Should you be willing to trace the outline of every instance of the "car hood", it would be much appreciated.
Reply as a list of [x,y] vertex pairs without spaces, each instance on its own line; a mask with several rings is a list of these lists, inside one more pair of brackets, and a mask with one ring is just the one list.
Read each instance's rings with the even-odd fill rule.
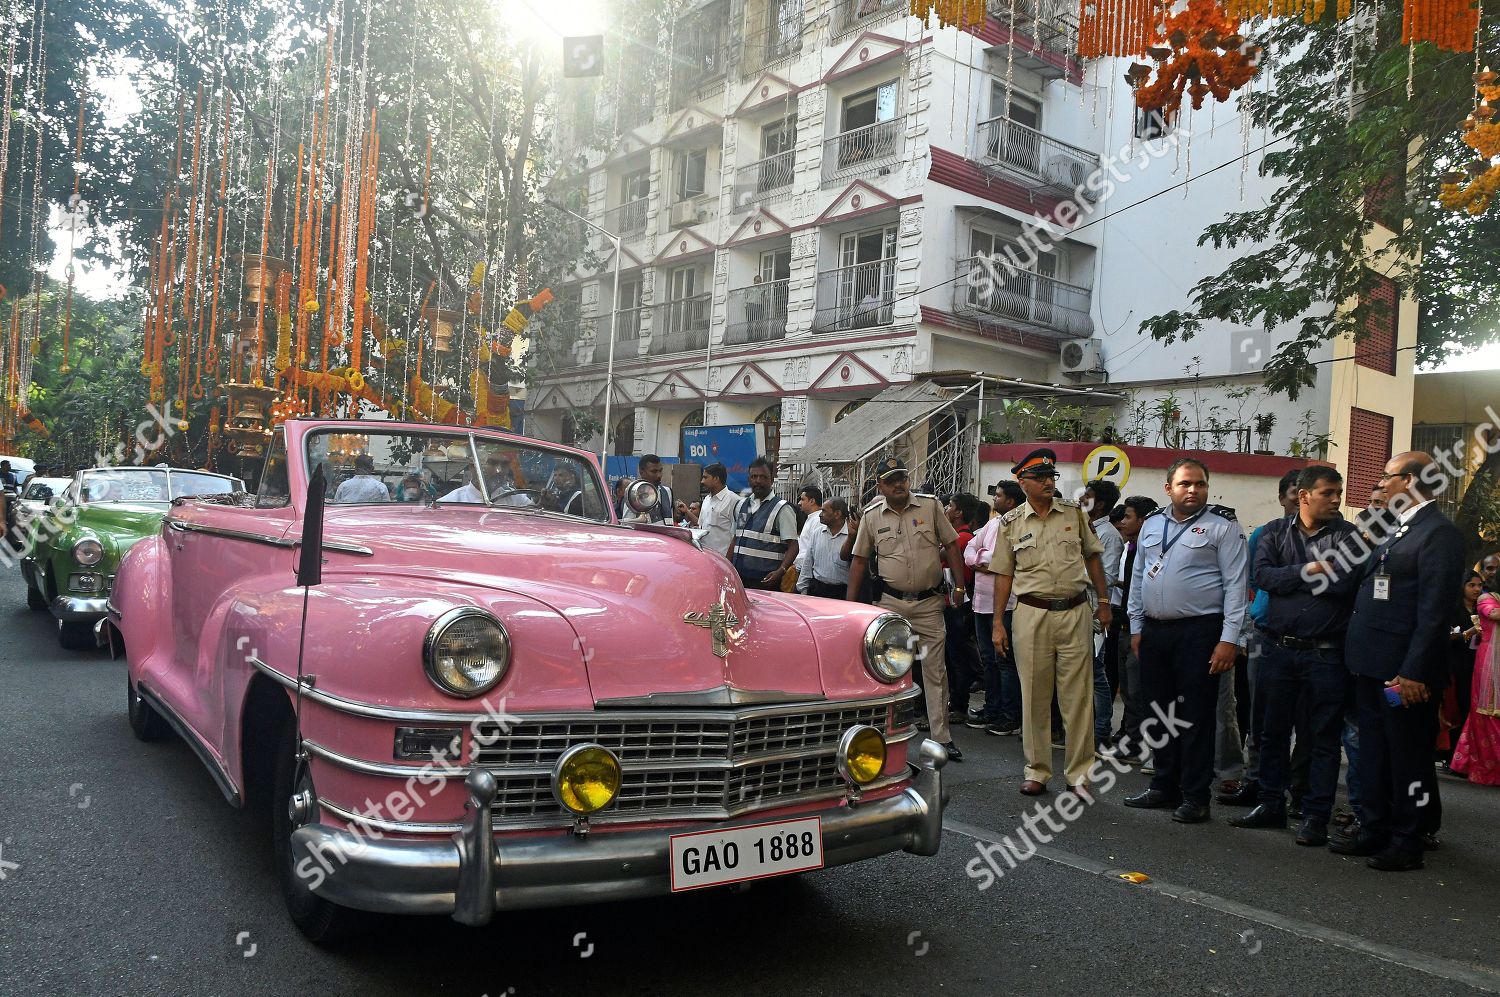
[[[750,700],[819,698],[825,691],[816,636],[807,616],[780,598],[746,594],[730,564],[720,555],[699,549],[683,537],[531,513],[403,506],[384,510],[328,508],[325,530],[328,540],[369,546],[374,558],[330,559],[330,572],[418,574],[467,585],[508,591],[546,605],[570,622],[595,702],[671,701],[662,697],[719,689],[751,693]],[[714,653],[713,627],[704,625],[721,601],[733,620],[727,622],[729,650],[723,657]]]
[[79,508],[76,525],[107,536],[120,546],[120,554],[137,541],[158,531],[169,506],[165,503],[99,503],[85,505]]

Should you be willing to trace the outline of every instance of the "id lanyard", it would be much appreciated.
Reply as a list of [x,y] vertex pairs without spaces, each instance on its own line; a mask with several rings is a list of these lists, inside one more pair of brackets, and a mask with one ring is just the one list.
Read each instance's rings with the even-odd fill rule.
[[1181,524],[1181,528],[1177,534],[1169,536],[1170,517],[1164,517],[1163,530],[1163,547],[1155,562],[1145,576],[1152,579],[1162,570],[1167,555],[1171,548],[1207,510],[1206,506]]
[[1408,531],[1410,524],[1406,523],[1399,527],[1393,539],[1382,549],[1377,561],[1373,579],[1373,599],[1380,601],[1388,601],[1390,597],[1390,576],[1386,566],[1390,551]]

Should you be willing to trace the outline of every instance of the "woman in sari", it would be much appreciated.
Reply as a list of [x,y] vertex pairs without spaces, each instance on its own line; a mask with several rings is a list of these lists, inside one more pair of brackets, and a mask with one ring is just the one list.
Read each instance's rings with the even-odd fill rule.
[[1491,583],[1478,598],[1476,608],[1480,636],[1473,673],[1471,708],[1452,760],[1452,770],[1465,774],[1474,783],[1500,786],[1500,641],[1495,634],[1500,620],[1500,599]]
[[1454,606],[1450,627],[1448,650],[1451,678],[1449,687],[1445,690],[1440,710],[1440,726],[1437,747],[1442,758],[1441,769],[1444,774],[1463,775],[1451,768],[1450,764],[1470,709],[1475,659],[1480,633],[1477,622],[1477,601],[1483,590],[1483,579],[1477,571],[1469,570],[1460,597]]

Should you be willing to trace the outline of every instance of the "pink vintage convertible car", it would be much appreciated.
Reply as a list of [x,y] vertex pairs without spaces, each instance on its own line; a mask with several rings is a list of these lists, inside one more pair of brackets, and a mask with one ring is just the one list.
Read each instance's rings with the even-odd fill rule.
[[[281,883],[292,918],[315,941],[342,933],[355,911],[450,914],[463,923],[482,924],[497,910],[614,900],[787,875],[898,851],[935,855],[941,830],[943,748],[926,740],[910,765],[913,638],[903,619],[862,605],[742,590],[730,565],[681,528],[617,522],[592,455],[500,433],[387,422],[289,421],[273,438],[252,504],[180,503],[122,562],[109,607],[109,628],[127,650],[129,723],[144,741],[175,731],[195,750],[231,803],[269,805]],[[321,581],[298,588],[295,573],[312,480],[325,479]],[[637,509],[655,502],[651,484],[638,481],[627,500]]]

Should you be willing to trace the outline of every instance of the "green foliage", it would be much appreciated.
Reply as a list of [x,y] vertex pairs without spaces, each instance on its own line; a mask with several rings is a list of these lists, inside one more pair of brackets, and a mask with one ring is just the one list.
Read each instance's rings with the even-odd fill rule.
[[[1257,128],[1286,139],[1268,147],[1260,172],[1278,181],[1267,205],[1230,214],[1205,228],[1198,244],[1244,251],[1220,273],[1202,279],[1190,292],[1191,307],[1165,312],[1143,321],[1141,329],[1163,342],[1191,338],[1210,320],[1294,334],[1264,366],[1267,387],[1294,398],[1315,382],[1311,354],[1332,338],[1359,337],[1367,321],[1381,316],[1381,306],[1372,300],[1341,309],[1326,306],[1356,301],[1370,271],[1384,275],[1421,301],[1417,362],[1428,362],[1493,341],[1500,329],[1500,209],[1475,217],[1442,209],[1435,201],[1439,175],[1473,157],[1459,141],[1458,124],[1471,109],[1473,56],[1416,45],[1413,97],[1406,99],[1408,50],[1398,44],[1402,4],[1382,0],[1363,15],[1338,21],[1331,16],[1310,25],[1295,17],[1260,23],[1275,87],[1243,94],[1239,104]],[[1371,248],[1365,243],[1374,226],[1365,209],[1365,192],[1378,190],[1386,183],[1396,196],[1381,201],[1402,227],[1387,247]],[[1486,13],[1484,36],[1495,39],[1500,17]],[[1357,99],[1348,100],[1351,67]]]

